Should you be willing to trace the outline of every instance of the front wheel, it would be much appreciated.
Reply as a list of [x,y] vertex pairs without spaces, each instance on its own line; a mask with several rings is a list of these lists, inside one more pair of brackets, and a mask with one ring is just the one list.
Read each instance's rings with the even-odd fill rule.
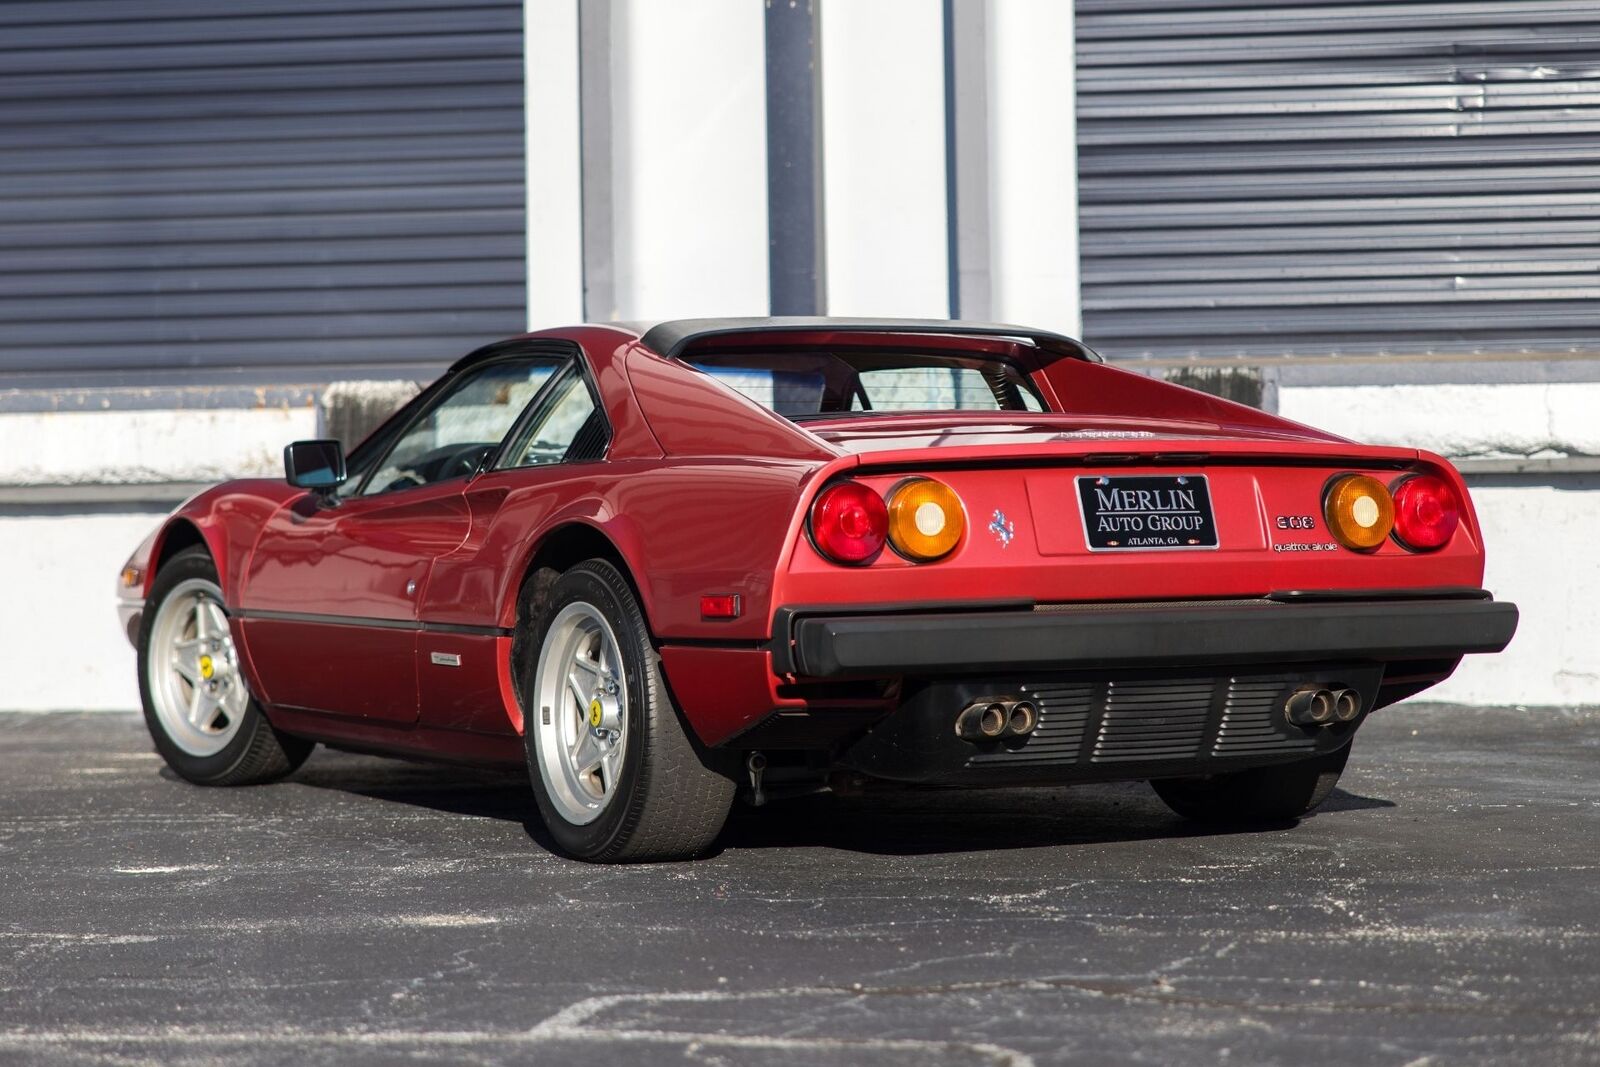
[[727,820],[735,783],[707,766],[691,742],[667,691],[642,612],[622,572],[606,560],[592,559],[572,567],[555,580],[528,647],[539,649],[536,661],[523,667],[526,752],[534,794],[546,826],[560,847],[577,858],[602,862],[689,859],[707,850]]
[[145,720],[158,752],[176,773],[192,783],[207,785],[249,785],[273,780],[291,773],[308,758],[314,743],[277,732],[249,691],[239,665],[213,561],[204,549],[196,546],[176,554],[157,574],[143,617],[138,646],[138,672]]
[[1333,792],[1351,752],[1348,744],[1339,750],[1296,762],[1200,778],[1158,779],[1151,783],[1160,798],[1178,815],[1197,822],[1235,824],[1284,822],[1301,817],[1319,806]]

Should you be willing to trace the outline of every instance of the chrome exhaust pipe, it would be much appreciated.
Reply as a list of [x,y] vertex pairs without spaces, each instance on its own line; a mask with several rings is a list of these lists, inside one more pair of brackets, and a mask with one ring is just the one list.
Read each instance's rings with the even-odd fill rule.
[[1352,689],[1345,688],[1334,691],[1334,717],[1341,723],[1353,722],[1362,712],[1362,702],[1360,694]]
[[987,698],[974,702],[960,712],[955,721],[956,735],[965,741],[982,742],[1028,736],[1039,726],[1040,713],[1036,704],[1028,700],[1014,700],[1007,698]]
[[756,807],[765,806],[766,796],[763,787],[763,780],[764,772],[767,766],[767,759],[761,751],[752,751],[747,755],[745,763],[752,790],[751,801],[752,806]]
[[1035,730],[1039,722],[1039,713],[1037,707],[1031,701],[1020,700],[1012,704],[1008,715],[1006,736],[1027,736]]
[[1307,686],[1298,690],[1290,696],[1285,705],[1286,717],[1291,724],[1302,726],[1317,726],[1326,725],[1334,720],[1337,710],[1335,692],[1316,686]]
[[979,729],[982,736],[991,739],[1004,735],[1008,716],[1005,703],[996,702],[985,707],[979,718]]
[[956,733],[961,739],[976,742],[996,740],[1004,735],[1009,720],[1010,706],[1007,702],[991,699],[977,701],[965,708],[957,717],[955,724]]

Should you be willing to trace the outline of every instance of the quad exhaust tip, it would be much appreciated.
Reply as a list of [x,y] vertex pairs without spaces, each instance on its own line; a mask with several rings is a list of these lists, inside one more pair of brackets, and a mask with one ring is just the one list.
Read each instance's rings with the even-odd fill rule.
[[[985,742],[1028,736],[1037,729],[1040,719],[1038,707],[1027,699],[986,698],[971,703],[957,715],[954,729],[958,737],[969,742]],[[1286,718],[1292,724],[1304,727],[1319,727],[1354,722],[1364,710],[1360,692],[1349,687],[1314,685],[1303,686],[1290,695],[1285,705]]]
[[1020,699],[1012,704],[1008,718],[1007,729],[1010,736],[1025,736],[1033,732],[1038,725],[1039,717],[1038,710],[1032,702]]
[[1357,691],[1349,688],[1308,685],[1294,692],[1286,701],[1285,714],[1291,724],[1304,727],[1327,726],[1336,723],[1348,723],[1358,718],[1362,710],[1362,699]]
[[1340,689],[1335,692],[1335,719],[1341,722],[1352,722],[1360,715],[1362,708],[1360,694],[1351,689]]
[[994,741],[1030,735],[1037,727],[1041,718],[1037,706],[1030,701],[1005,698],[987,698],[973,702],[961,711],[956,719],[955,728],[958,738],[972,742]]

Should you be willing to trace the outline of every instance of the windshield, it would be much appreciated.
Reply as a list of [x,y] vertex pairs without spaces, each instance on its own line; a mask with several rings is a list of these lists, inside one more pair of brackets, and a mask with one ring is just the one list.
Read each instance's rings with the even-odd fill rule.
[[1001,358],[954,354],[840,349],[825,351],[718,352],[695,355],[690,364],[764,406],[792,420],[853,413],[924,411],[1042,411],[1046,408],[1029,379],[1015,365]]

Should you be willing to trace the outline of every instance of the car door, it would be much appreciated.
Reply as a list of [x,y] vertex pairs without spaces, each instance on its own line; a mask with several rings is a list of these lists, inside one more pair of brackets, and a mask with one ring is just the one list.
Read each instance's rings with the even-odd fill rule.
[[462,490],[560,365],[549,356],[502,357],[461,370],[412,415],[411,421],[329,500],[307,493],[279,511],[265,525],[247,569],[239,607],[245,644],[268,703],[296,709],[405,724],[416,722],[418,711],[417,664],[421,604],[436,560],[465,541],[472,520]]
[[508,696],[501,689],[500,661],[509,657],[511,636],[498,627],[496,595],[505,568],[563,495],[558,484],[586,478],[604,458],[610,429],[581,359],[573,357],[551,381],[510,436],[491,469],[470,481],[463,496],[472,518],[469,539],[437,560],[424,600],[418,666],[422,721],[431,726],[488,733],[514,733],[517,725],[507,714]]

